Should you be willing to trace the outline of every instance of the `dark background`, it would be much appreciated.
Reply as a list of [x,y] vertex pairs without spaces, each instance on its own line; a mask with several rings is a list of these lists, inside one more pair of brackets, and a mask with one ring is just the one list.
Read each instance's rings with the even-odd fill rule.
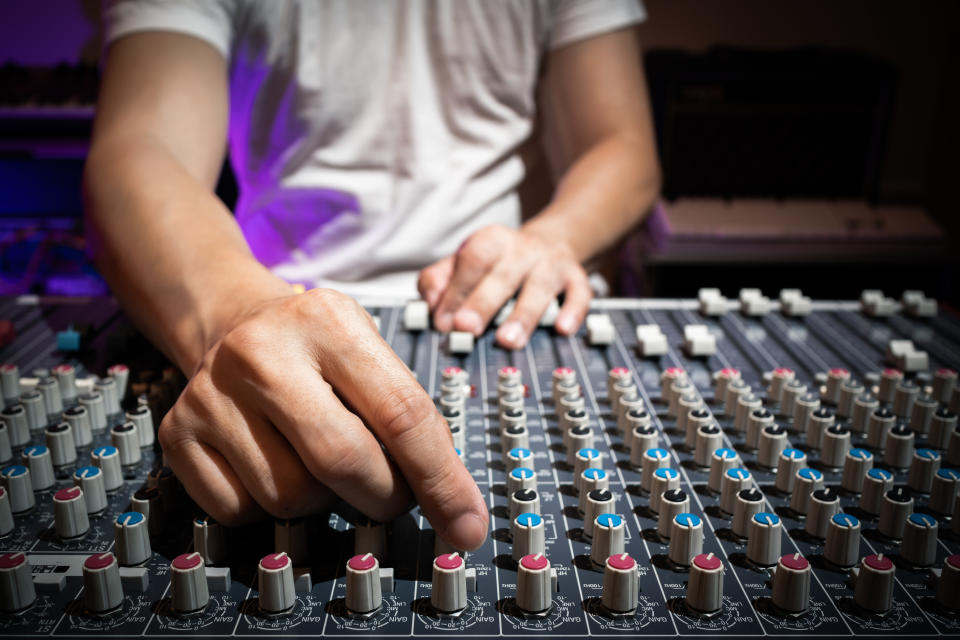
[[[664,175],[664,199],[657,211],[600,265],[619,294],[688,296],[702,286],[719,286],[730,296],[743,286],[760,286],[769,296],[788,285],[819,298],[853,298],[864,288],[880,288],[897,297],[904,288],[920,288],[945,303],[958,303],[956,247],[960,224],[957,219],[960,133],[960,4],[948,0],[906,3],[883,0],[795,0],[773,3],[757,0],[647,0],[648,20],[640,29]],[[0,6],[0,293],[83,294],[105,292],[105,287],[85,256],[79,183],[95,96],[100,45],[98,1],[44,0]],[[533,212],[551,189],[549,135],[531,140],[525,200]],[[229,204],[237,190],[227,172],[220,193]]]

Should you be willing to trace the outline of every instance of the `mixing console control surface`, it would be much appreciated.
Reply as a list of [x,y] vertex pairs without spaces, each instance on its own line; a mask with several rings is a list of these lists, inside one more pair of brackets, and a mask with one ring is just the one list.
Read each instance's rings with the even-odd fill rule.
[[[452,440],[491,507],[490,534],[481,549],[464,553],[438,538],[417,509],[389,523],[372,523],[345,506],[330,514],[229,529],[199,511],[162,461],[154,430],[183,383],[132,330],[111,300],[0,299],[0,317],[13,320],[17,336],[0,354],[0,636],[246,636],[630,636],[736,635],[740,636],[960,635],[960,386],[960,321],[913,291],[902,304],[871,291],[858,303],[816,302],[791,290],[772,300],[751,289],[729,299],[705,289],[699,300],[599,300],[580,335],[565,338],[541,327],[524,350],[512,352],[495,346],[492,331],[474,340],[432,332],[421,305],[368,306],[386,340],[414,372],[451,427]],[[56,332],[80,333],[83,351],[58,352]]]

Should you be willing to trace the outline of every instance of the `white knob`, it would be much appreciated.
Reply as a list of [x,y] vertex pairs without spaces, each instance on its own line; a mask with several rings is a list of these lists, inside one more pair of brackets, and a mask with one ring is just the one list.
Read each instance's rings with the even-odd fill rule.
[[894,414],[903,419],[909,419],[912,412],[913,406],[919,395],[920,388],[914,381],[905,379],[899,382],[895,389],[893,405],[893,410]]
[[432,587],[430,601],[434,609],[443,613],[452,613],[463,610],[467,604],[466,568],[464,559],[457,553],[437,555],[433,563],[432,572]]
[[123,476],[121,468],[119,450],[113,446],[101,446],[94,449],[91,453],[92,464],[100,468],[103,472],[103,479],[104,489],[108,492],[112,492],[120,489],[123,485]]
[[8,433],[11,446],[18,447],[26,445],[30,440],[29,426],[27,422],[26,411],[22,405],[17,404],[12,406],[8,406],[0,412],[0,420],[7,424],[9,431]]
[[777,467],[775,482],[775,488],[780,491],[787,494],[791,493],[794,488],[796,472],[808,465],[806,454],[801,450],[794,448],[787,448],[781,451]]
[[873,412],[869,419],[867,431],[867,445],[878,451],[883,451],[886,446],[887,438],[890,431],[894,426],[895,422],[895,417],[888,407],[880,407]]
[[128,384],[130,370],[126,365],[119,363],[110,366],[107,370],[107,374],[116,382],[116,393],[118,401],[122,401],[126,395]]
[[948,462],[952,465],[960,465],[960,425],[955,424],[950,433],[946,457]]
[[934,450],[925,448],[921,448],[914,451],[913,458],[910,464],[907,482],[908,487],[917,492],[926,494],[930,493],[935,475],[940,468],[941,460],[940,454]]
[[609,556],[624,553],[625,527],[623,518],[616,514],[606,513],[598,516],[595,520],[593,538],[591,544],[591,560],[597,566],[603,566]]
[[660,468],[668,467],[670,463],[669,452],[662,448],[651,448],[644,453],[641,466],[641,489],[647,492],[651,490],[654,471]]
[[73,434],[74,442],[77,447],[85,447],[90,445],[92,441],[92,430],[89,412],[85,406],[80,405],[76,405],[66,409],[63,413],[63,420],[70,424]]
[[[783,388],[780,405],[780,414],[783,416],[794,416],[795,402],[807,393],[807,385],[799,380],[795,379],[786,383]],[[795,430],[802,431],[796,424],[795,419]],[[819,406],[819,399],[813,398],[817,400],[817,406]]]
[[192,534],[195,552],[200,553],[206,565],[215,566],[224,562],[227,557],[227,548],[224,529],[220,524],[210,516],[203,515],[195,518],[193,522],[193,529]]
[[276,615],[290,610],[295,606],[296,596],[292,562],[285,552],[266,555],[259,561],[258,570],[259,606],[260,610],[270,615]]
[[884,469],[876,468],[872,468],[868,470],[863,479],[863,484],[859,507],[866,513],[873,515],[879,514],[883,497],[893,486],[893,474]]
[[730,448],[723,447],[713,451],[710,458],[710,467],[708,481],[708,488],[713,492],[718,494],[721,490],[722,478],[726,471],[739,465],[740,461],[736,451]]
[[842,475],[841,484],[842,488],[852,493],[859,494],[862,490],[864,478],[868,471],[873,468],[874,460],[873,454],[865,449],[859,448],[855,448],[848,451],[845,456]]
[[586,539],[591,539],[593,532],[593,527],[598,516],[604,513],[614,513],[615,502],[613,494],[609,490],[603,489],[598,489],[590,492],[587,496],[584,512],[584,525],[583,534]]
[[865,392],[864,386],[860,382],[850,379],[841,386],[837,406],[837,415],[843,418],[849,418],[852,414],[853,404],[855,399]]
[[914,503],[912,496],[902,487],[895,487],[885,493],[880,503],[880,511],[877,529],[883,535],[895,540],[901,539],[905,528],[907,519],[913,511]]
[[83,563],[84,601],[87,610],[95,614],[103,614],[119,608],[122,604],[124,595],[117,560],[112,553],[108,552],[89,556]]
[[637,606],[639,593],[638,567],[636,562],[628,553],[622,553],[612,554],[605,560],[602,586],[601,603],[607,610],[617,614],[626,614],[635,610]]
[[688,394],[696,394],[696,388],[688,379],[684,378],[676,381],[670,387],[667,398],[668,402],[667,414],[671,417],[678,417],[680,410],[680,406],[679,402],[680,398]]
[[756,394],[750,393],[748,394],[741,394],[738,399],[735,413],[733,427],[735,432],[742,433],[746,431],[750,414],[754,411],[762,408],[762,401]]
[[668,491],[679,489],[680,480],[678,472],[671,468],[666,467],[655,470],[654,474],[650,494],[649,508],[652,513],[660,513],[661,504],[663,494]]
[[5,463],[11,460],[13,454],[10,439],[10,431],[5,422],[0,417],[0,463]]
[[513,448],[529,448],[529,434],[526,425],[522,424],[512,424],[503,428],[501,432],[501,440],[502,454],[505,458]]
[[823,475],[820,471],[808,467],[799,470],[795,477],[795,482],[794,491],[791,496],[790,504],[790,508],[795,514],[802,515],[806,515],[810,496],[813,492],[823,488],[824,484]]
[[629,393],[625,393],[617,400],[614,413],[618,429],[622,433],[626,432],[628,424],[637,422],[649,424],[650,419],[643,400],[639,395],[639,393],[634,386]]
[[732,515],[735,509],[736,497],[741,490],[751,487],[753,483],[753,479],[749,471],[743,468],[736,467],[728,470],[724,475],[721,482],[720,509],[726,513]]
[[164,517],[159,491],[156,487],[144,487],[137,490],[131,498],[131,510],[143,514],[146,519],[149,535],[159,535],[164,529]]
[[690,511],[690,502],[686,492],[680,489],[671,489],[661,494],[660,507],[657,529],[658,535],[664,540],[668,539],[671,534],[673,521],[676,515]]
[[587,469],[582,473],[580,490],[578,496],[578,510],[581,514],[585,512],[587,502],[587,498],[592,491],[597,490],[607,490],[609,487],[609,476],[605,470],[601,469]]
[[668,559],[677,566],[688,567],[694,557],[702,553],[703,541],[703,524],[701,518],[691,513],[680,513],[675,516],[672,523],[668,552]]
[[30,470],[31,483],[35,491],[42,491],[51,488],[55,482],[55,477],[49,449],[43,445],[34,445],[24,449],[22,453],[22,461]]
[[649,426],[651,423],[650,413],[644,408],[640,407],[636,407],[623,414],[622,420],[618,420],[618,429],[621,436],[628,436],[637,426]]
[[760,512],[763,505],[763,496],[759,489],[755,487],[741,490],[737,495],[734,510],[731,528],[734,534],[742,538],[746,538],[749,534],[750,523],[755,515]]
[[811,570],[809,562],[799,553],[783,555],[779,560],[771,580],[772,586],[772,602],[778,609],[791,613],[800,613],[808,607],[811,576]]
[[126,421],[131,422],[135,425],[138,438],[141,448],[151,447],[154,443],[155,437],[152,413],[149,407],[141,405],[130,411],[125,414]]
[[14,514],[26,513],[33,509],[36,504],[29,469],[22,465],[13,465],[5,468],[0,472],[3,485],[9,497],[10,508]]
[[523,556],[545,552],[545,532],[543,518],[537,513],[522,513],[513,519],[513,535],[512,556],[513,560],[518,562]]
[[43,398],[39,391],[32,390],[22,394],[19,399],[25,411],[28,428],[31,431],[42,429],[47,425],[46,407],[44,403]]
[[65,401],[71,401],[75,399],[77,395],[75,380],[75,370],[73,366],[66,364],[62,364],[53,368],[51,372],[53,376],[57,379],[61,398]]
[[905,469],[909,466],[914,454],[914,445],[915,437],[913,432],[906,425],[899,425],[892,428],[889,432],[887,440],[887,444],[884,453],[884,460],[885,464],[896,469]]
[[368,613],[379,609],[382,603],[382,596],[379,567],[379,562],[372,554],[368,553],[363,555],[356,555],[348,560],[346,570],[346,607],[351,612],[361,614]]
[[768,426],[772,425],[774,417],[770,411],[761,407],[751,412],[748,417],[745,440],[748,448],[752,450],[757,449],[759,445],[760,433]]
[[12,532],[15,525],[13,514],[10,504],[9,495],[7,491],[4,487],[0,486],[0,536],[5,536]]
[[760,432],[757,459],[757,463],[763,467],[772,470],[776,470],[780,457],[781,452],[786,449],[789,444],[787,440],[787,431],[783,426],[774,424],[769,424]]
[[511,520],[522,513],[540,513],[540,499],[538,491],[531,489],[520,490],[511,494],[508,509],[508,516]]
[[720,559],[712,553],[697,555],[690,564],[686,602],[689,607],[697,611],[708,613],[719,611],[722,606],[724,568]]
[[152,555],[152,550],[150,542],[147,518],[144,514],[134,511],[119,514],[114,524],[115,542],[115,550],[119,564],[123,566],[133,566],[142,564],[148,561]]
[[835,415],[833,411],[826,407],[820,407],[808,415],[805,441],[807,446],[812,449],[820,449],[822,445],[823,435],[826,430],[835,425]]
[[630,370],[625,367],[613,367],[608,371],[607,386],[607,391],[610,398],[611,402],[615,401],[617,393],[617,385],[628,386],[632,384],[632,376]]
[[824,556],[826,560],[842,568],[850,567],[856,564],[859,558],[861,531],[860,521],[852,515],[845,513],[837,513],[830,518],[827,530],[824,552]]
[[942,569],[940,578],[937,585],[936,598],[939,604],[954,612],[960,610],[960,554],[955,554],[946,558]]
[[887,368],[882,371],[879,384],[878,395],[879,400],[886,404],[891,404],[894,400],[895,391],[896,387],[903,378],[903,373],[897,369]]
[[768,512],[761,512],[753,516],[750,522],[746,554],[748,559],[756,565],[763,567],[771,566],[775,564],[780,555],[781,546],[782,526],[781,519],[776,514]]
[[931,509],[940,514],[950,514],[960,486],[960,472],[954,469],[939,469],[934,476],[931,486],[929,502],[928,503]]
[[913,513],[906,518],[899,556],[915,567],[930,567],[936,559],[938,530],[938,521],[927,513]]
[[508,451],[505,462],[506,470],[508,473],[519,467],[525,467],[533,469],[533,455],[530,449],[526,448],[518,447]]
[[120,412],[120,407],[116,380],[111,377],[97,379],[94,385],[94,389],[102,395],[104,409],[107,416],[111,416]]
[[32,571],[26,555],[22,552],[0,554],[0,611],[9,614],[19,613],[32,605],[36,599],[36,594],[32,578]]
[[739,398],[744,395],[751,393],[751,388],[749,384],[742,379],[735,379],[728,383],[724,399],[724,413],[729,416],[735,416]]
[[545,611],[552,606],[552,582],[550,562],[541,552],[522,557],[518,564],[516,603],[523,612],[536,613]]
[[74,464],[77,458],[76,447],[73,435],[73,431],[69,423],[65,422],[61,422],[48,426],[45,432],[45,439],[46,445],[50,451],[50,457],[54,468],[61,468]]
[[697,443],[697,434],[702,426],[714,423],[714,419],[710,413],[706,408],[700,407],[691,411],[687,414],[684,426],[682,431],[685,437],[684,444],[687,449],[696,451]]
[[859,434],[867,434],[869,421],[872,415],[879,407],[879,402],[876,397],[866,392],[854,400],[850,425],[852,431]]
[[781,400],[783,389],[786,383],[795,378],[795,372],[791,369],[784,367],[777,367],[772,372],[770,381],[767,392],[768,401],[772,403],[779,403]]
[[697,393],[693,392],[682,395],[677,401],[678,409],[676,424],[676,431],[686,434],[688,427],[688,422],[691,414],[703,408],[703,401]]
[[[931,420],[931,427],[927,439],[928,447],[944,450],[948,448],[951,438],[951,434],[957,430],[958,424],[957,416],[955,412],[944,407],[939,407]],[[956,464],[956,458],[952,453],[950,458],[952,463]]]
[[937,402],[946,404],[949,400],[952,392],[957,385],[958,375],[956,371],[948,368],[942,368],[935,371],[933,382],[933,396]]
[[893,562],[887,557],[882,554],[866,556],[861,562],[856,580],[854,592],[854,600],[861,608],[877,613],[883,613],[890,609],[892,599],[895,575],[895,567]]
[[103,396],[98,392],[93,392],[79,395],[78,402],[87,409],[90,419],[91,429],[93,433],[100,433],[106,430],[107,426],[107,415],[104,407]]
[[832,368],[827,373],[826,387],[822,396],[822,401],[832,404],[837,404],[839,397],[840,387],[850,379],[850,372],[842,368]]
[[205,566],[202,556],[197,552],[178,555],[171,563],[170,567],[172,608],[179,613],[191,613],[205,608],[209,602],[209,592],[207,583]]
[[823,488],[815,491],[809,496],[805,529],[806,533],[811,537],[821,540],[826,538],[831,518],[840,511],[840,503],[838,494],[831,488]]
[[118,451],[119,462],[122,467],[129,467],[137,465],[141,460],[141,449],[136,427],[134,423],[130,422],[126,422],[114,427],[111,431],[111,440],[112,444]]
[[740,371],[734,368],[725,368],[713,374],[714,384],[714,399],[720,399],[725,398],[726,390],[729,383],[733,380],[742,378]]
[[635,427],[631,433],[630,440],[630,466],[637,468],[641,468],[643,464],[644,454],[649,450],[656,447],[659,435],[657,429],[650,424]]
[[589,468],[602,468],[602,458],[599,450],[592,448],[582,448],[576,452],[574,463],[573,479],[575,488],[580,489],[580,478],[583,472]]
[[710,464],[710,456],[714,451],[722,446],[722,439],[723,435],[719,426],[714,423],[707,423],[699,426],[696,435],[696,442],[694,456],[694,463],[701,468],[708,468]]
[[927,395],[917,398],[913,406],[910,417],[909,424],[910,428],[921,437],[926,437],[930,430],[933,416],[937,408],[937,402],[932,396]]
[[0,365],[0,389],[3,399],[13,399],[18,397],[21,393],[19,378],[20,378],[19,369],[17,365],[12,363],[4,363]]
[[666,403],[669,391],[674,382],[680,379],[686,379],[687,375],[684,369],[679,367],[669,367],[663,371],[660,378],[661,382],[660,392],[662,401]]
[[534,471],[530,468],[524,467],[517,467],[507,474],[506,482],[507,492],[510,495],[519,490],[532,489],[536,489],[537,483]]
[[56,533],[61,540],[68,541],[85,536],[89,530],[89,521],[85,499],[81,488],[75,486],[63,488],[56,492],[53,498],[53,507]]
[[821,444],[820,462],[822,466],[831,469],[839,469],[844,465],[847,453],[851,446],[851,435],[850,431],[847,427],[840,425],[833,425],[823,432]]

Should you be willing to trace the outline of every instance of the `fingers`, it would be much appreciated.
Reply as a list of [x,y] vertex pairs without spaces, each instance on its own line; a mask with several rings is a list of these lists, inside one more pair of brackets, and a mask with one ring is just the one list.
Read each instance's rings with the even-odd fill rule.
[[[489,227],[474,234],[463,244],[454,257],[453,272],[448,285],[444,291],[434,312],[434,326],[440,331],[450,331],[454,329],[454,314],[473,289],[490,270],[497,261],[504,248],[497,238],[504,235],[504,231],[496,227]],[[480,318],[467,314],[460,320],[473,327],[480,322]]]
[[498,328],[496,335],[497,341],[506,348],[515,349],[521,348],[526,344],[547,307],[560,291],[562,282],[549,268],[540,268],[535,270],[525,282],[513,311],[503,324]]
[[418,290],[422,299],[426,301],[431,310],[434,310],[441,296],[448,286],[453,273],[455,261],[455,256],[448,256],[421,270],[418,280]]
[[577,265],[577,268],[569,273],[568,278],[564,286],[564,302],[560,309],[554,327],[560,334],[571,335],[577,331],[583,322],[588,311],[593,294],[585,271]]
[[500,260],[494,267],[475,287],[469,294],[454,315],[454,329],[471,332],[476,336],[480,335],[506,301],[510,299],[520,286],[530,266],[518,261]]

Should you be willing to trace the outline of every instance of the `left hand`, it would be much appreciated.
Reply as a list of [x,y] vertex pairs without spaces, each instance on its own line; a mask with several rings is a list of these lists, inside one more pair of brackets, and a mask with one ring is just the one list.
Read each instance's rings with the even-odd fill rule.
[[592,295],[585,271],[576,258],[570,246],[562,242],[548,243],[529,231],[494,225],[480,229],[469,237],[454,255],[442,259],[420,271],[418,286],[421,295],[432,309],[435,328],[440,331],[460,330],[480,335],[504,304],[520,290],[514,310],[497,331],[496,338],[502,346],[514,349],[523,348],[550,302],[562,291],[565,297],[554,326],[559,333],[567,335],[575,333],[586,315]]

